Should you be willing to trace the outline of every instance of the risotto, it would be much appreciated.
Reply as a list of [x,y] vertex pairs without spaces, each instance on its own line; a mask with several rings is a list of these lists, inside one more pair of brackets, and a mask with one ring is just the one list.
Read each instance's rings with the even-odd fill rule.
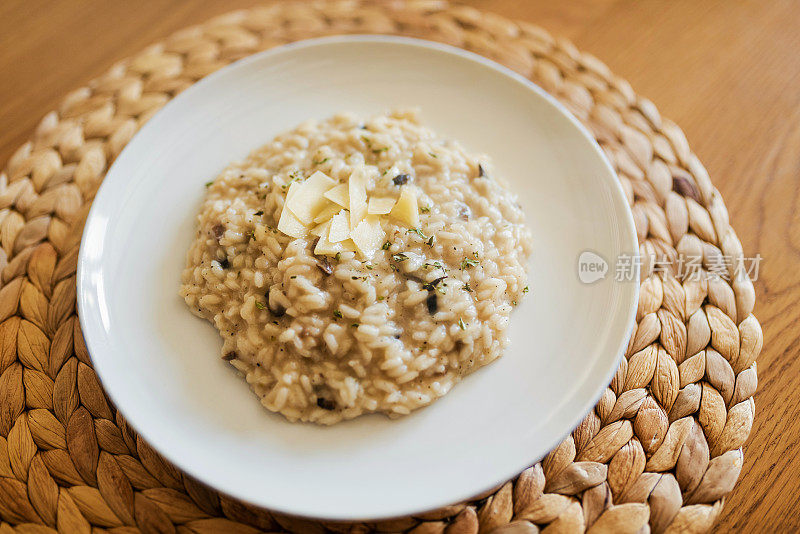
[[420,125],[414,111],[399,111],[362,120],[347,113],[322,121],[308,121],[226,168],[208,187],[200,212],[196,236],[189,250],[180,291],[191,311],[213,323],[223,339],[222,357],[241,373],[266,408],[292,420],[331,424],[373,411],[399,417],[446,394],[462,377],[500,357],[508,344],[507,329],[512,311],[528,291],[525,265],[530,252],[531,237],[516,197],[503,186],[486,157],[470,155],[455,141],[444,139]]

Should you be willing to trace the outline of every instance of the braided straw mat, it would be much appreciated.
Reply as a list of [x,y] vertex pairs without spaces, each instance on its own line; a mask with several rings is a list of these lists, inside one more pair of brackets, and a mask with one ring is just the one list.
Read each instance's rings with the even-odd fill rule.
[[412,517],[361,524],[339,524],[282,516],[227,498],[178,471],[135,434],[107,398],[93,371],[75,311],[75,276],[80,234],[89,205],[110,164],[143,123],[179,92],[206,75],[246,55],[290,41],[336,33],[390,33],[421,37],[466,48],[505,64],[548,90],[590,128],[617,170],[634,215],[641,253],[674,260],[678,254],[702,256],[705,268],[720,255],[742,257],[742,249],[721,198],[680,130],[595,58],[531,25],[439,1],[376,3],[354,1],[276,5],[230,14],[181,32],[112,68],[107,74],[70,94],[39,125],[32,139],[13,155],[0,178],[0,522],[0,532],[141,532],[368,531],[429,533],[518,532],[696,532],[709,530],[742,470],[743,446],[753,424],[757,357],[762,345],[762,330],[752,313],[755,297],[751,281],[684,280],[662,273],[643,279],[635,330],[619,370],[594,409],[562,444],[516,478],[468,502]]

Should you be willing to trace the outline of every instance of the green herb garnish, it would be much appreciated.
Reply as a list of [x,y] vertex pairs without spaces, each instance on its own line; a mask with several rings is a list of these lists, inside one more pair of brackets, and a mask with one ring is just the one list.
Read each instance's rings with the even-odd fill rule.
[[[429,283],[423,283],[422,288],[431,291],[437,290],[437,286],[439,286],[448,276],[443,276],[436,279]],[[444,294],[444,292],[440,287],[440,292]],[[446,286],[443,283],[442,286]]]
[[388,250],[392,244],[388,241],[384,243],[382,247],[382,250]]
[[420,210],[421,213],[430,213],[431,210],[430,207],[421,207]]
[[354,328],[356,328],[360,326],[359,323],[352,323],[350,326]]
[[393,255],[392,254],[392,259],[397,262],[401,262],[407,260],[408,258],[407,254],[402,253],[398,253]]
[[471,292],[473,291],[471,287],[470,287],[468,283],[465,283],[462,289],[467,292]]
[[428,236],[424,234],[424,232],[419,228],[415,228],[407,230],[407,234],[413,233],[419,236],[421,239],[426,240],[428,239]]
[[206,182],[205,185],[206,188],[210,187],[214,182],[213,180]]
[[470,267],[476,266],[479,265],[479,261],[476,259],[468,258],[466,257],[462,259],[461,266],[461,270],[464,270]]
[[423,265],[424,268],[429,269],[433,268],[434,269],[441,269],[445,274],[447,273],[447,269],[443,266],[441,262],[437,261],[432,261],[434,262],[425,262]]
[[524,294],[529,292],[529,287],[527,286],[525,286],[522,291],[523,295]]
[[281,186],[282,189],[285,190],[290,187],[291,184],[295,182],[299,181],[303,179],[302,173],[299,171],[294,171],[288,175],[290,179],[289,182]]
[[333,312],[333,316],[336,318],[342,318],[343,316],[342,312],[339,310],[334,310]]
[[462,318],[459,318],[458,325],[462,331],[466,329],[466,325]]
[[259,301],[256,301],[255,305],[258,309],[262,310],[266,308],[266,305],[263,303]]
[[263,210],[259,210],[253,214],[255,215],[253,216],[260,216],[264,214]]

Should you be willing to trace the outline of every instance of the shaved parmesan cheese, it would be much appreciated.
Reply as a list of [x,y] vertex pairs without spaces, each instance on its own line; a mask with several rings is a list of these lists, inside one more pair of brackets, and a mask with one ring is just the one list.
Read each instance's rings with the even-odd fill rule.
[[289,187],[286,197],[286,201],[284,204],[284,210],[286,206],[286,205],[294,196],[299,190],[301,185],[297,182],[292,182]]
[[[284,205],[278,225],[278,230],[291,237],[298,238],[306,236],[309,233],[307,227]],[[299,184],[295,183],[292,183],[287,193],[287,204],[297,193]]]
[[334,255],[337,253],[342,251],[343,247],[341,243],[332,243],[328,240],[326,235],[321,235],[314,250],[314,253],[320,255]]
[[378,217],[374,215],[368,215],[365,219],[358,224],[351,232],[351,238],[361,254],[367,259],[370,259],[377,250],[381,247],[385,237],[385,233],[381,227],[380,221]]
[[324,197],[340,206],[344,208],[349,208],[349,189],[348,184],[340,184],[327,191],[324,195]]
[[349,213],[347,210],[341,210],[338,214],[334,215],[330,222],[330,227],[328,239],[332,243],[336,243],[344,240],[350,238]]
[[366,190],[367,178],[363,169],[358,168],[350,176],[348,185],[349,193],[350,221],[350,226],[352,230],[362,221],[367,214],[367,195]]
[[335,255],[339,253],[348,251],[353,252],[357,251],[356,247],[352,240],[350,239],[335,243],[331,243],[325,234],[324,236],[320,236],[319,240],[313,252],[318,255]]
[[406,186],[401,189],[401,193],[397,202],[391,210],[390,216],[404,223],[413,228],[418,227],[420,223],[419,216],[419,211],[416,190],[412,187]]
[[416,229],[420,224],[417,190],[410,186],[403,187],[397,200],[387,197],[368,198],[367,192],[368,176],[366,168],[357,168],[351,174],[347,184],[338,184],[322,172],[317,171],[304,182],[293,182],[288,189],[286,201],[279,220],[278,229],[287,235],[296,238],[312,235],[318,237],[314,250],[314,254],[331,255],[347,251],[357,252],[369,260],[385,241],[385,233],[381,226],[381,216],[390,216]]
[[278,226],[278,230],[291,237],[298,238],[306,236],[308,233],[308,229],[289,209],[284,209],[281,215]]
[[350,238],[346,240],[339,243],[338,244],[342,245],[343,251],[357,252],[357,249],[354,243]]
[[330,203],[325,207],[324,207],[320,213],[315,217],[313,222],[318,224],[325,222],[329,220],[341,210],[340,206]]
[[300,183],[296,193],[292,197],[287,199],[286,206],[300,221],[307,225],[311,224],[318,213],[324,208],[328,201],[324,196],[325,193],[336,185],[336,182],[320,171],[317,171],[306,180]]
[[316,236],[327,236],[329,232],[330,225],[330,220],[320,224],[311,230],[310,229],[310,234]]
[[392,198],[381,198],[373,197],[369,199],[368,208],[368,214],[377,215],[386,214],[390,213],[392,208],[395,204],[396,200]]

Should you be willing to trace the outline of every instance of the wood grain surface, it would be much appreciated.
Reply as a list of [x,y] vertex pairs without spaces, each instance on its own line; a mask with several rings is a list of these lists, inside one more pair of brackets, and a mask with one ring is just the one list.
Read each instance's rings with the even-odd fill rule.
[[[722,194],[748,257],[759,253],[764,257],[758,281],[756,315],[763,325],[765,344],[760,357],[756,420],[746,448],[745,463],[739,483],[728,498],[717,531],[792,532],[800,529],[800,432],[800,307],[800,205],[800,37],[800,5],[790,0],[724,2],[703,0],[654,1],[616,0],[579,0],[568,3],[508,0],[473,0],[464,2],[515,19],[527,20],[573,41],[582,50],[596,55],[682,128]],[[4,0],[0,7],[0,161],[4,162],[29,136],[43,114],[54,108],[66,92],[103,73],[110,65],[174,31],[232,9],[256,4],[251,0],[199,1],[147,0],[134,3],[115,0]]]

